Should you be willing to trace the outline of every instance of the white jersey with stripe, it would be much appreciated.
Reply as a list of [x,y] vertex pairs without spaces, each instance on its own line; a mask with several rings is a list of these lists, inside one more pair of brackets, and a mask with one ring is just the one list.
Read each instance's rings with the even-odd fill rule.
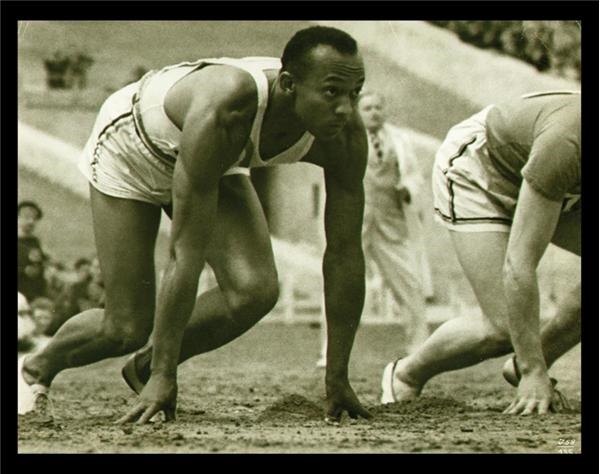
[[268,103],[269,93],[268,82],[265,72],[269,70],[279,70],[282,64],[278,58],[264,57],[247,57],[242,59],[224,58],[212,58],[172,65],[157,71],[151,71],[141,79],[137,103],[136,119],[147,146],[153,149],[155,154],[162,155],[165,161],[174,163],[180,150],[181,131],[170,119],[165,112],[164,103],[166,95],[173,85],[190,73],[208,65],[226,65],[236,67],[249,73],[255,81],[258,99],[257,110],[246,146],[232,167],[238,167],[242,162],[249,168],[287,164],[298,162],[311,148],[314,138],[309,132],[305,132],[297,142],[277,155],[267,160],[262,159],[259,152],[260,136],[264,115]]

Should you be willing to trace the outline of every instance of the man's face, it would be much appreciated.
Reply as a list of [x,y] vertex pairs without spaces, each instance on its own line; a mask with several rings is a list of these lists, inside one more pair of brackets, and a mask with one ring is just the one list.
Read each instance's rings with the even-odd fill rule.
[[36,324],[37,331],[41,334],[45,333],[48,328],[49,328],[53,321],[53,315],[51,311],[47,309],[40,308],[36,308],[33,313],[33,318]]
[[359,111],[365,127],[370,131],[376,131],[382,126],[385,119],[383,108],[383,101],[378,95],[367,95],[359,100]]
[[32,235],[35,230],[35,227],[39,219],[36,209],[29,207],[24,207],[19,210],[18,217],[18,227],[20,235]]
[[364,82],[365,74],[362,59],[359,55],[345,55],[326,45],[319,45],[310,52],[308,60],[309,66],[302,78],[295,78],[295,111],[304,124],[308,131],[318,138],[329,139],[339,134],[344,127],[356,112],[358,96]]

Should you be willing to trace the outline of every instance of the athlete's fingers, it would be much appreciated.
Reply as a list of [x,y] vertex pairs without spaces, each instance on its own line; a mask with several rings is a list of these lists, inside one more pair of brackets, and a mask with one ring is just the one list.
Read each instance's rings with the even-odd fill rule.
[[325,418],[325,422],[329,423],[330,424],[337,424],[340,422],[342,413],[342,409],[336,404],[332,404],[332,405],[328,407]]
[[503,414],[512,414],[512,411],[515,406],[517,402],[516,400],[513,400],[509,405],[503,412]]
[[551,401],[547,399],[543,399],[538,403],[537,412],[540,415],[544,415],[548,413],[550,405],[551,405]]
[[520,399],[515,399],[507,408],[504,412],[506,414],[514,414],[517,408],[521,401]]
[[533,399],[534,400],[529,400],[525,406],[524,410],[521,413],[521,415],[525,415],[524,416],[532,414],[534,412],[537,405],[537,400]]
[[372,418],[372,414],[366,409],[361,405],[359,403],[355,408],[357,412],[357,414],[366,419],[370,419]]
[[341,421],[340,419],[333,418],[327,415],[326,417],[325,415],[324,422],[327,424],[335,426],[339,426]]
[[141,403],[137,403],[127,414],[120,418],[114,423],[117,424],[122,424],[135,421],[143,411],[144,407]]
[[165,417],[165,422],[167,422],[175,420],[176,416],[176,408],[177,407],[173,406],[172,407],[166,408],[163,410]]
[[522,409],[524,409],[526,402],[526,401],[522,399],[519,399],[514,401],[512,408],[506,413],[511,414],[516,414],[520,413]]
[[341,417],[342,411],[343,409],[336,403],[334,403],[328,407],[327,416],[331,417],[332,418],[338,419]]
[[152,403],[144,412],[137,422],[137,424],[144,424],[148,423],[153,416],[160,411],[158,404],[154,403]]
[[362,406],[359,402],[354,402],[352,406],[347,409],[348,413],[351,418],[356,419],[360,416],[366,419],[370,419],[372,417],[371,413]]

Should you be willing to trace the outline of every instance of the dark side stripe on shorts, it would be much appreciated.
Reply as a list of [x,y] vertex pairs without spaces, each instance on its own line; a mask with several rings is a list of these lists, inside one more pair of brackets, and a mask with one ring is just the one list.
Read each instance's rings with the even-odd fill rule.
[[444,221],[459,225],[462,224],[487,223],[504,223],[510,225],[512,224],[512,220],[510,219],[498,217],[484,217],[462,218],[451,217],[444,214],[437,206],[434,210]]
[[108,124],[103,128],[96,138],[96,143],[92,154],[93,158],[90,164],[92,171],[92,180],[97,183],[96,167],[99,161],[99,150],[103,137],[108,134],[109,130],[118,125],[122,121],[131,117],[132,115],[132,111],[128,111],[120,115],[115,118]]
[[457,219],[455,214],[454,197],[453,182],[447,175],[447,174],[453,163],[456,159],[463,155],[468,146],[476,141],[475,135],[469,142],[463,143],[455,155],[450,158],[448,162],[448,169],[444,170],[444,174],[446,178],[448,191],[450,196],[450,218],[453,222]]
[[155,145],[145,130],[139,109],[139,97],[138,93],[135,93],[132,99],[132,107],[134,123],[134,126],[136,133],[142,142],[151,153],[159,160],[170,168],[174,168],[176,160],[176,157],[168,154]]
[[477,137],[472,137],[472,139],[462,144],[456,154],[451,157],[448,162],[448,168],[444,172],[446,179],[447,187],[450,198],[450,216],[445,215],[439,208],[434,208],[435,212],[445,221],[455,224],[493,223],[502,223],[510,225],[512,224],[512,220],[507,218],[492,216],[488,217],[474,217],[468,218],[456,216],[455,203],[454,182],[446,175],[451,168],[454,161],[463,155],[468,147],[476,141]]
[[120,121],[132,115],[132,111],[127,112],[120,115],[114,119],[102,129],[102,130],[98,135],[96,141],[98,147],[98,145],[102,137],[107,133],[108,129],[114,126]]

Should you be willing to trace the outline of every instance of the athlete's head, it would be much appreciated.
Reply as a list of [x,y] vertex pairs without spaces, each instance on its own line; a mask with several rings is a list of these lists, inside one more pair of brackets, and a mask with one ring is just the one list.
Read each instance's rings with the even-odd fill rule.
[[321,26],[315,26],[297,32],[286,45],[282,57],[282,67],[278,83],[284,92],[293,99],[295,113],[313,135],[322,138],[330,138],[338,134],[356,111],[357,100],[365,78],[364,66],[355,41],[350,35],[338,29]]
[[372,91],[364,91],[360,93],[359,102],[359,111],[364,124],[367,130],[372,131],[378,130],[383,124],[385,119],[383,98],[377,93]]

